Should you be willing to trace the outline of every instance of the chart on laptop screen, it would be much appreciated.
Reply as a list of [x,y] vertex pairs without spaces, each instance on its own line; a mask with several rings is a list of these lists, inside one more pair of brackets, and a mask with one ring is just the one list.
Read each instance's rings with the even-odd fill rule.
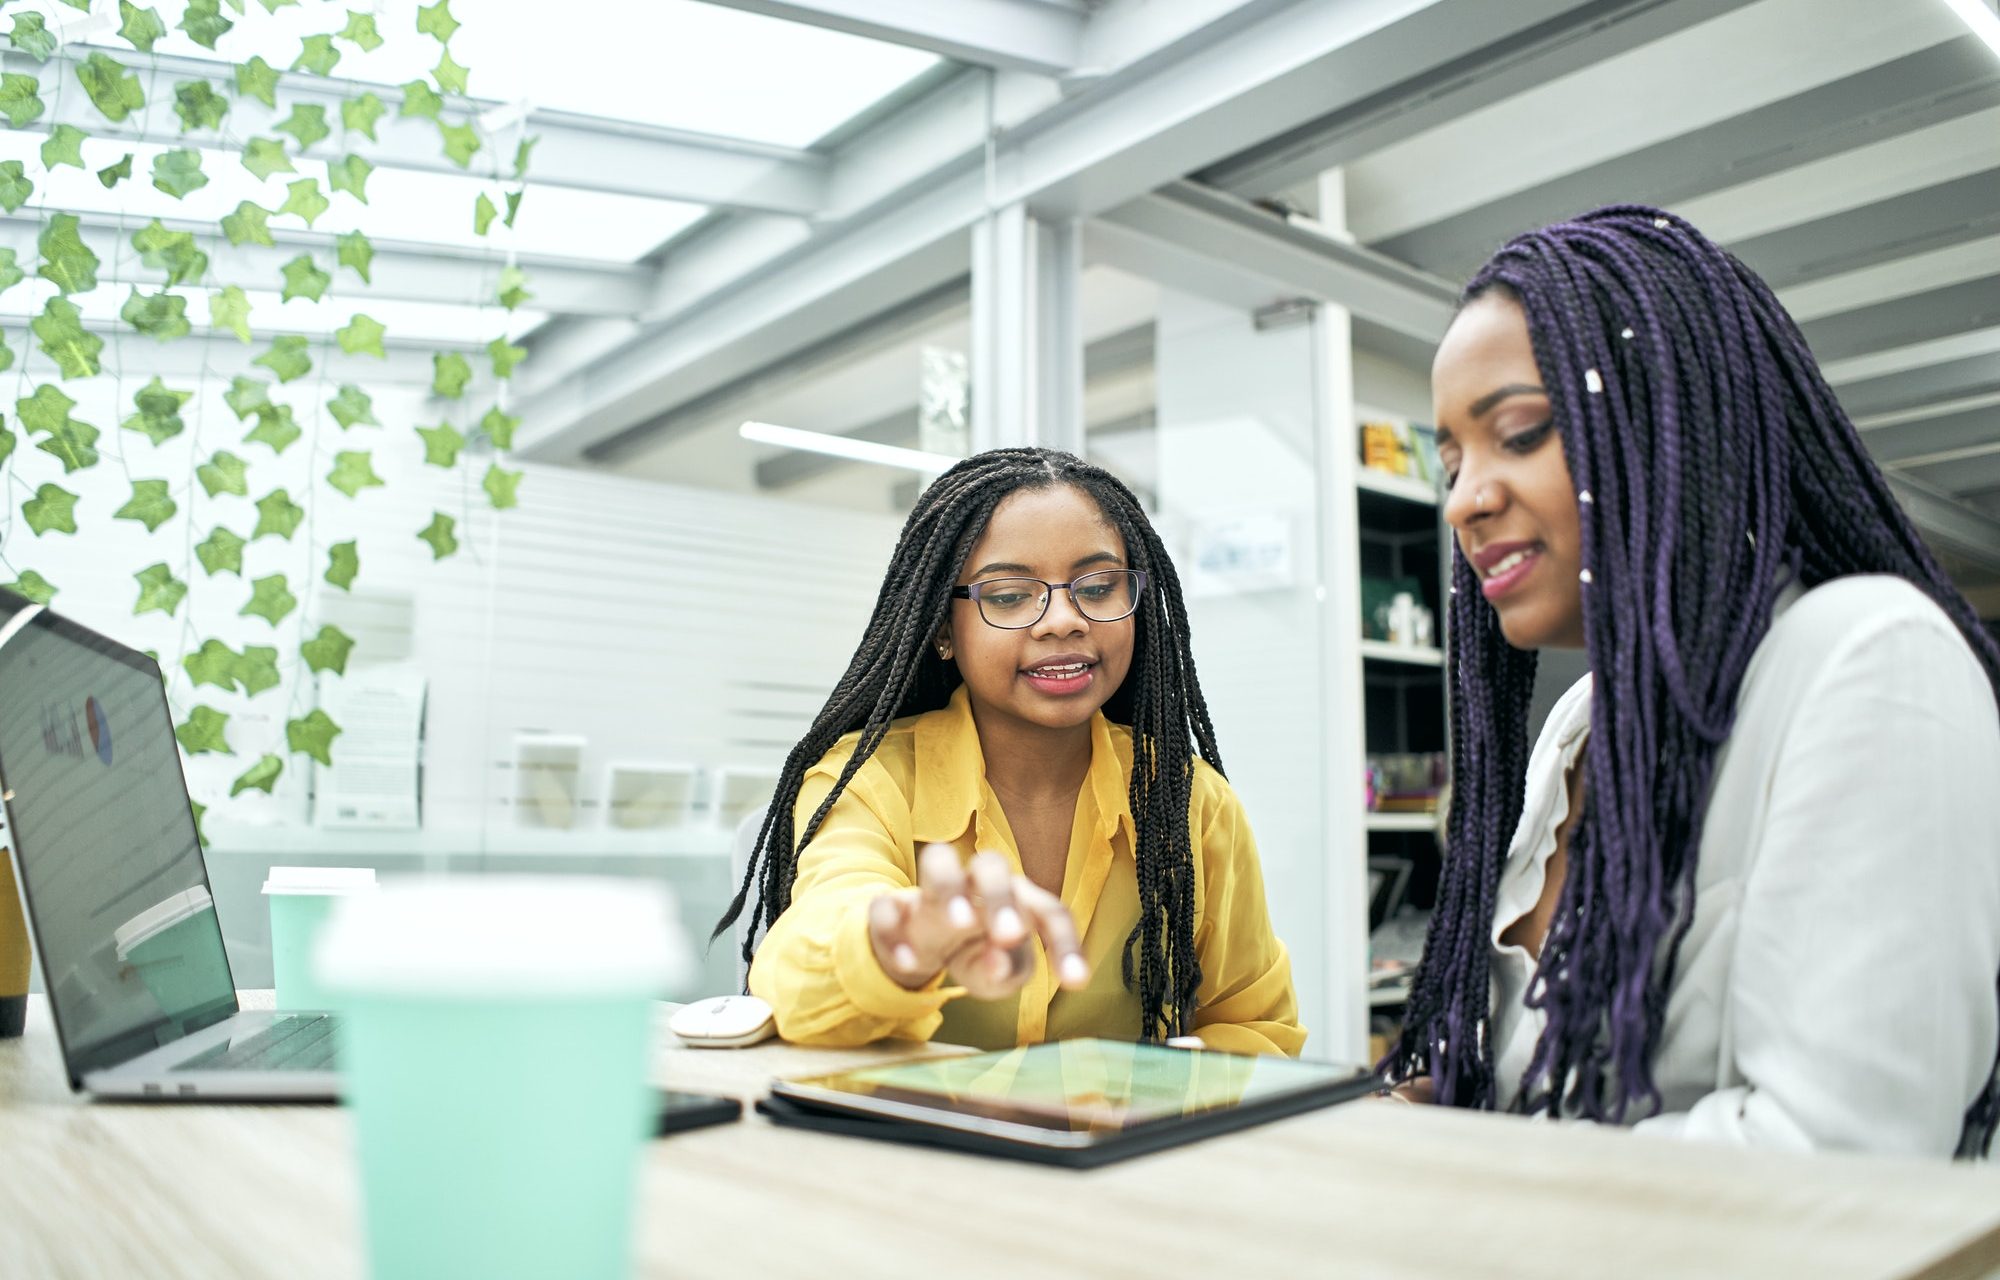
[[154,675],[115,656],[103,641],[43,617],[20,629],[0,649],[0,778],[9,790],[10,836],[33,913],[43,972],[71,1051],[117,1041],[144,1029],[201,1018],[233,996],[162,688]]

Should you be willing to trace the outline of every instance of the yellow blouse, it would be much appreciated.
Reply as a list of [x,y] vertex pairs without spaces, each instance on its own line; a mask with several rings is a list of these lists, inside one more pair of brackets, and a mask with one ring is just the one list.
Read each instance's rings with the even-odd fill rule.
[[[1001,806],[985,779],[983,754],[963,687],[944,709],[895,721],[879,748],[855,775],[800,858],[791,904],[762,942],[750,970],[750,989],[773,1006],[781,1035],[794,1042],[848,1046],[890,1036],[968,1044],[990,1049],[1088,1036],[1136,1040],[1141,1030],[1140,999],[1122,983],[1122,950],[1140,915],[1128,791],[1132,757],[1131,730],[1093,716],[1091,765],[1076,806],[1060,897],[1073,916],[1093,976],[1084,990],[1062,991],[1034,938],[1035,973],[1015,996],[993,1001],[973,1000],[939,976],[923,989],[906,990],[879,967],[868,935],[868,905],[879,892],[915,885],[917,851],[928,842],[952,843],[966,860],[977,850],[1001,851],[1020,874],[1019,849]],[[1298,1054],[1303,1044],[1288,953],[1271,929],[1255,843],[1238,797],[1221,774],[1197,760],[1189,809],[1195,843],[1195,942],[1202,971],[1193,1030],[1209,1047],[1236,1052]],[[828,794],[859,739],[851,733],[837,743],[803,780],[795,811],[799,831]]]

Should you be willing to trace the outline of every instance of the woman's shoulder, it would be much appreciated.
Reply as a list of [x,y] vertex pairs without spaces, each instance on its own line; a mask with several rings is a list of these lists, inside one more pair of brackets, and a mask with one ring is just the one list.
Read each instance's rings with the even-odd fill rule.
[[[944,713],[935,711],[893,719],[880,743],[861,771],[881,770],[900,780],[914,769],[916,732],[921,721]],[[837,778],[858,749],[863,730],[855,730],[842,735],[807,772],[808,777],[818,773]]]
[[1941,661],[1978,666],[1978,660],[1955,623],[1936,602],[1909,580],[1895,575],[1865,574],[1830,579],[1798,594],[1775,615],[1758,655],[1759,663],[1777,669],[1817,671],[1834,664],[1888,650],[1932,655]]

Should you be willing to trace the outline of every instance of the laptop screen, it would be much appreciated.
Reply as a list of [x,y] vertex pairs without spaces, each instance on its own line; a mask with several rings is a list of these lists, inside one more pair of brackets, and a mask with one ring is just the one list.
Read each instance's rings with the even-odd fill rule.
[[42,972],[72,1078],[121,1062],[236,1012],[236,999],[192,816],[170,714],[157,667],[151,660],[45,610],[23,620],[31,605],[0,592],[0,768],[11,843],[39,950]]

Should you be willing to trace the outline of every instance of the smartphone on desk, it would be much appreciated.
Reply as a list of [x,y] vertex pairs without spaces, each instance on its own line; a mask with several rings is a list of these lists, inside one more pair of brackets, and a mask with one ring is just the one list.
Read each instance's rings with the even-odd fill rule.
[[737,1098],[661,1089],[657,1095],[655,1135],[662,1137],[689,1130],[715,1125],[731,1123],[740,1119],[743,1104]]

